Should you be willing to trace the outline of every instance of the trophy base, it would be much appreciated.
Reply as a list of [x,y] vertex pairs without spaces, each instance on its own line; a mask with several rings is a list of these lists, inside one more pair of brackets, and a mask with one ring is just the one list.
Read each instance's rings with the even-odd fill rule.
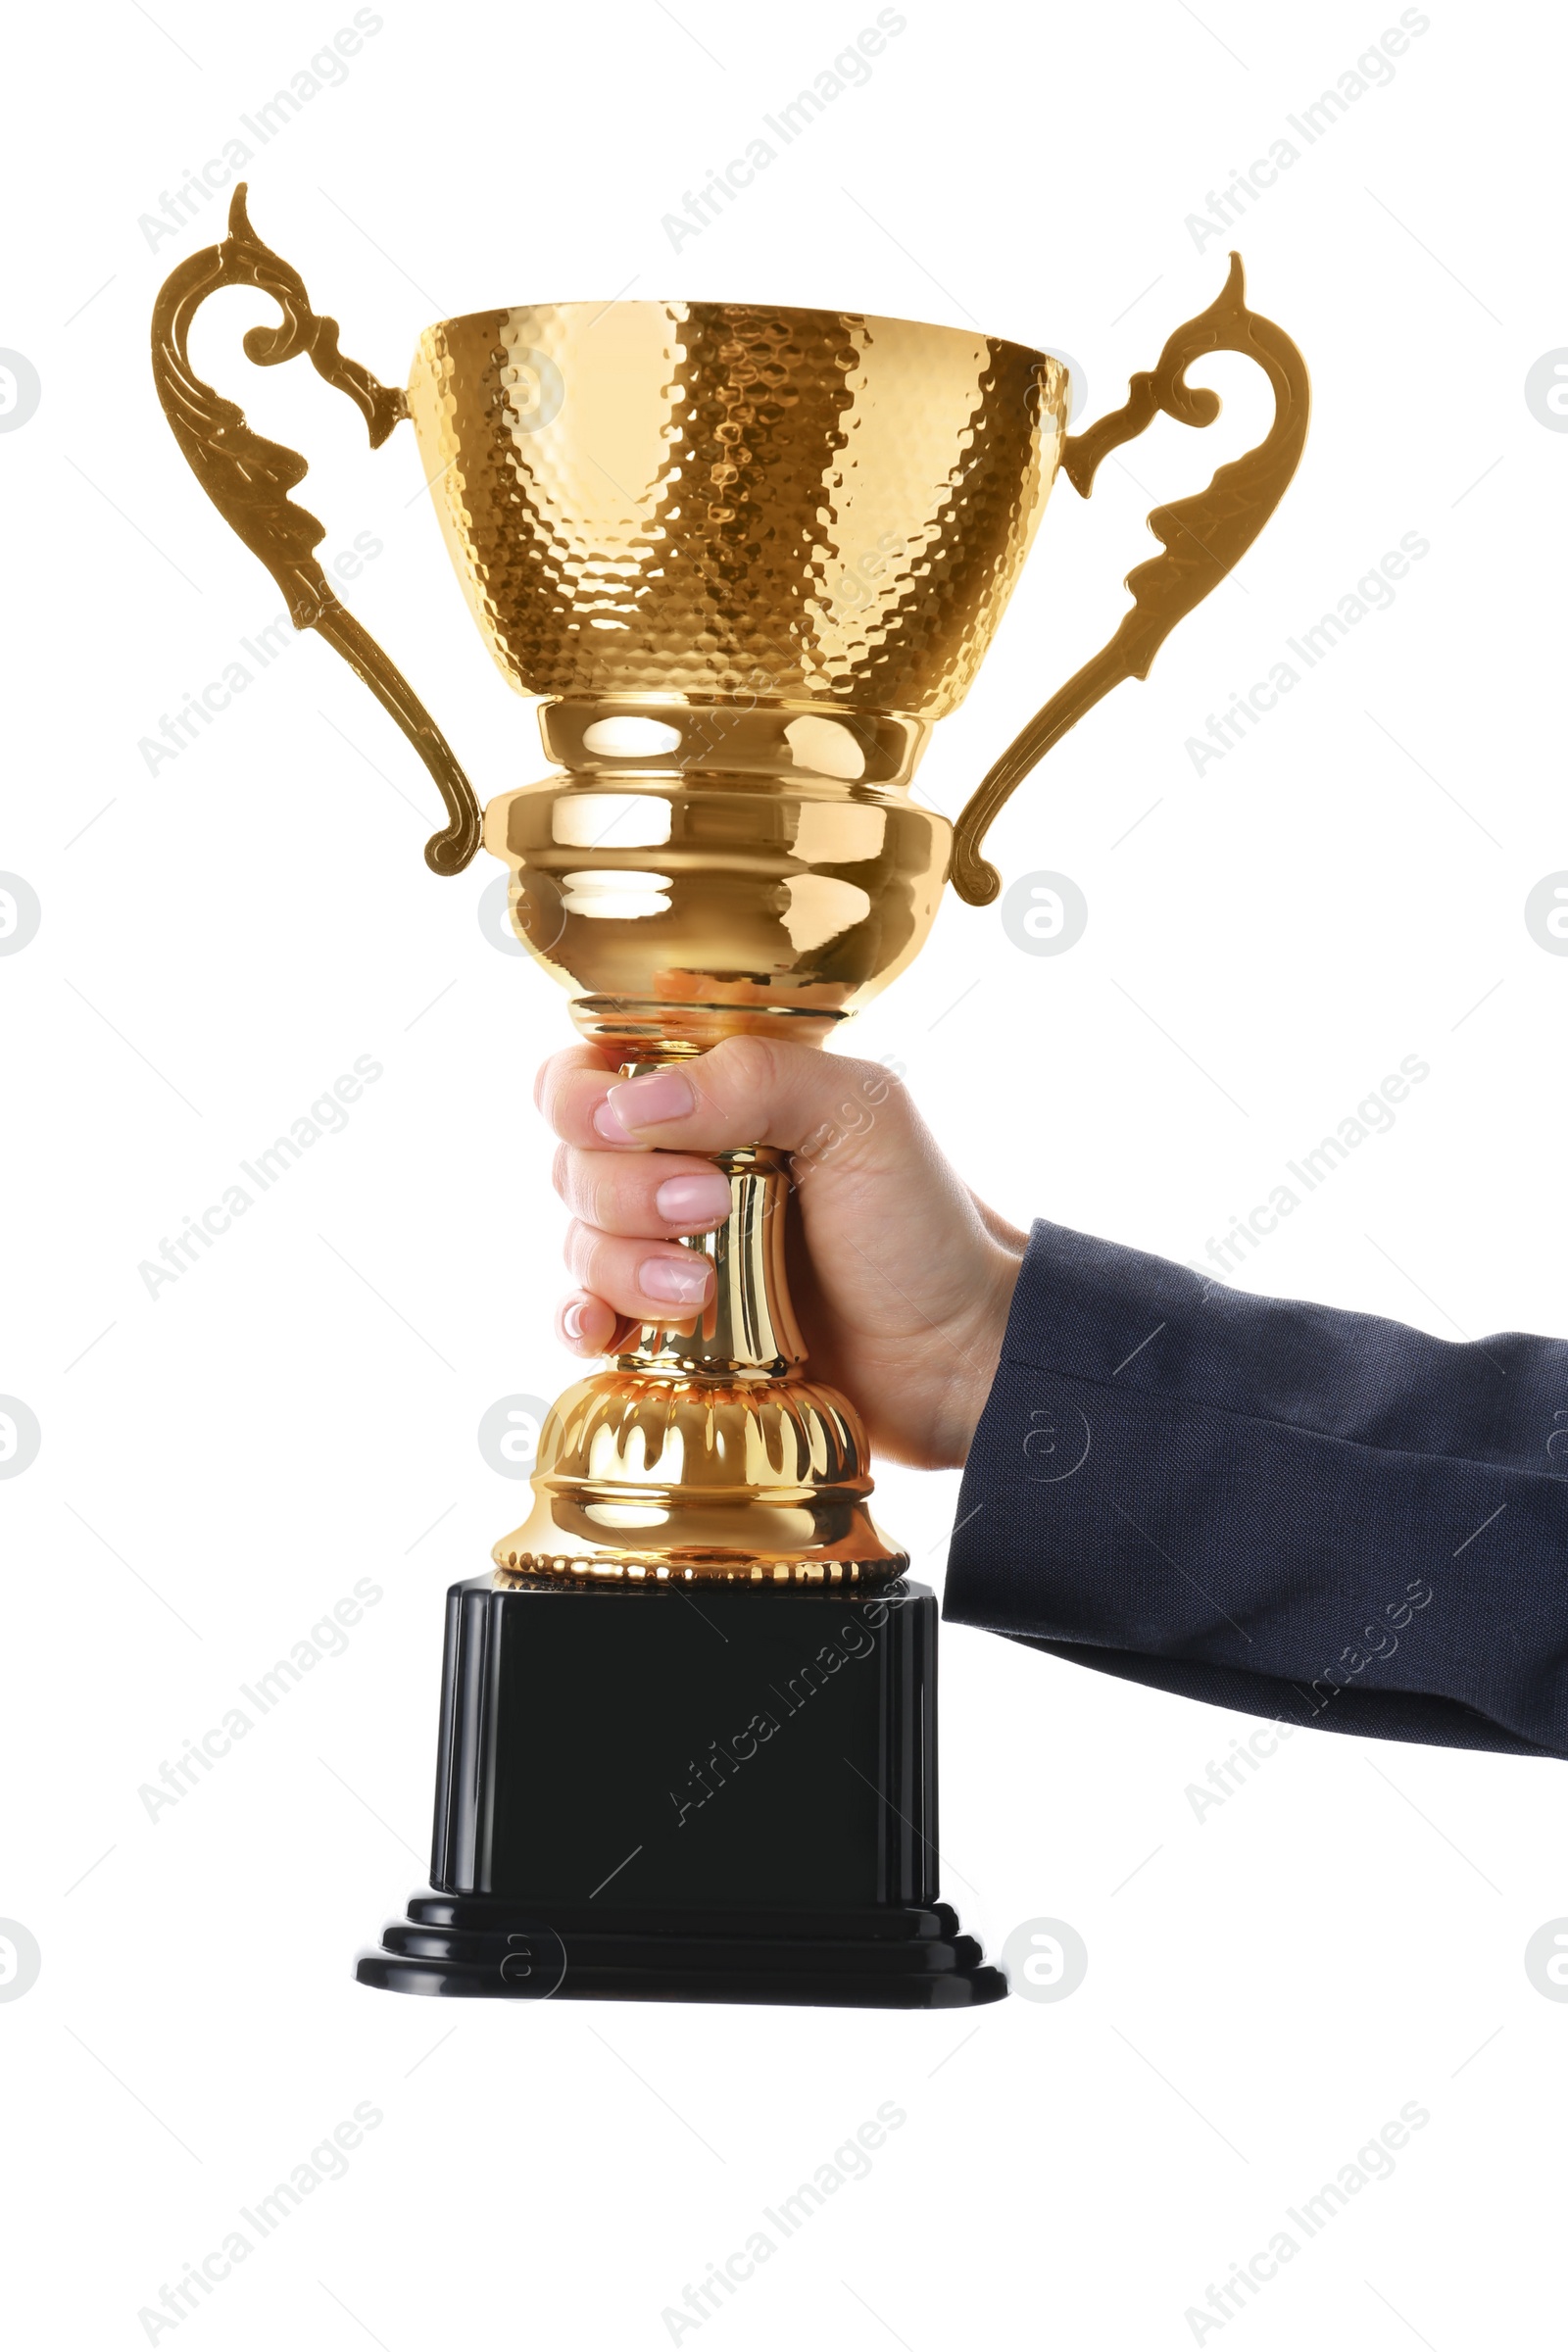
[[430,1885],[356,1964],[359,1982],[378,1988],[447,1997],[650,1999],[924,2009],[965,2007],[1004,1997],[1007,1984],[939,1897],[936,1802],[936,1599],[927,1588],[901,1582],[883,1591],[480,1580],[449,1591]]
[[925,2010],[966,2008],[1005,1998],[1008,1984],[946,1904],[819,1915],[553,1910],[546,1914],[511,1900],[420,1894],[411,1898],[407,1918],[387,1924],[381,1947],[359,1957],[357,1981],[381,1989],[443,1997],[673,2001]]

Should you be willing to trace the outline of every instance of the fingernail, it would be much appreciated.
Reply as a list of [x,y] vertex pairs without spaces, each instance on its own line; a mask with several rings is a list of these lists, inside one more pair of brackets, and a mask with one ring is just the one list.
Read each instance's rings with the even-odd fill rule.
[[595,1108],[591,1123],[596,1133],[608,1141],[615,1143],[628,1143],[634,1140],[618,1116],[612,1098],[608,1097]]
[[564,1308],[563,1315],[563,1329],[567,1338],[574,1341],[582,1339],[582,1305],[580,1301],[573,1301]]
[[656,1070],[612,1087],[605,1107],[612,1108],[623,1132],[665,1123],[687,1116],[695,1106],[695,1096],[689,1080],[676,1070]]
[[661,1217],[673,1226],[683,1230],[707,1224],[728,1215],[732,1203],[729,1179],[715,1171],[672,1178],[660,1186],[656,1194],[656,1206]]
[[708,1260],[687,1252],[683,1259],[657,1256],[644,1262],[639,1273],[639,1284],[644,1296],[665,1302],[689,1305],[702,1301],[706,1296],[709,1283]]

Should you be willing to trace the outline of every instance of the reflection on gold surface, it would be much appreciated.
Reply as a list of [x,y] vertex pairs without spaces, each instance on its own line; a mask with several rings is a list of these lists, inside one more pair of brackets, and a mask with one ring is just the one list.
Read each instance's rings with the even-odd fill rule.
[[[581,1033],[624,1058],[654,1060],[702,1050],[744,1030],[818,1043],[906,967],[924,941],[937,910],[952,834],[947,819],[909,798],[907,780],[925,734],[916,726],[872,745],[864,762],[880,780],[852,782],[802,764],[798,743],[779,773],[780,711],[732,714],[724,767],[709,762],[706,706],[659,703],[676,747],[529,785],[491,801],[484,816],[484,845],[514,869],[513,916],[519,934],[567,990]],[[559,744],[563,713],[570,710],[578,739],[596,732],[595,703],[545,706]],[[702,767],[684,764],[691,736],[703,740]]]
[[[920,952],[947,877],[974,905],[994,897],[999,877],[980,856],[984,831],[1024,773],[1119,679],[1146,676],[1158,645],[1249,548],[1291,479],[1305,436],[1305,365],[1286,334],[1247,309],[1239,259],[1211,308],[1177,330],[1117,414],[1066,438],[1067,370],[1049,354],[979,333],[840,311],[674,301],[509,307],[437,323],[420,336],[407,396],[344,358],[296,272],[254,237],[239,188],[225,240],[173,271],[154,312],[154,376],[173,432],[210,497],[285,591],[296,626],[315,628],[348,659],[410,737],[443,795],[450,820],[425,853],[438,872],[466,865],[481,839],[477,803],[449,748],[400,673],[340,605],[313,557],[323,527],[287,498],[307,468],[191,372],[185,343],[197,307],[216,288],[249,284],[273,296],[284,319],[244,337],[249,357],[269,366],[300,353],[361,408],[374,448],[410,414],[449,553],[484,641],[511,685],[535,697],[551,774],[489,802],[482,842],[510,867],[515,932],[567,992],[578,1031],[627,1066],[650,1067],[747,1034],[821,1045]],[[865,1437],[852,1405],[811,1381],[782,1275],[786,1173],[761,1147],[719,1155],[732,1189],[727,1226],[692,1247],[715,1260],[717,1294],[698,1329],[647,1328],[613,1366],[572,1387],[545,1423],[530,1518],[495,1549],[498,1577],[878,1583],[907,1564],[869,1519]],[[1102,460],[1160,415],[1204,426],[1220,407],[1185,370],[1216,349],[1247,353],[1268,373],[1276,409],[1264,442],[1150,521],[1165,552],[1129,575],[1134,604],[1110,643],[1058,691],[987,774],[955,828],[909,792],[932,723],[962,701],[1005,609],[1059,466],[1084,496]]]

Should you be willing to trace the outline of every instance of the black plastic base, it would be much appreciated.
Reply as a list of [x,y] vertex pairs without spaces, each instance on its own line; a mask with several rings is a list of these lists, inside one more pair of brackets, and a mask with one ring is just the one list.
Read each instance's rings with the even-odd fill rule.
[[407,1920],[388,1924],[381,1948],[359,1958],[358,1981],[379,1988],[446,1997],[556,1998],[780,2004],[926,2010],[965,2008],[1004,1998],[1008,1985],[946,1904],[829,1915],[591,1913],[553,1913],[549,1925],[514,1902],[431,1894],[412,1897]]
[[936,1600],[927,1589],[903,1582],[874,1596],[808,1590],[509,1587],[478,1578],[449,1592],[431,1886],[357,1963],[362,1984],[446,1997],[657,1999],[926,2009],[964,2007],[1004,1997],[1007,1984],[938,1897],[936,1753]]

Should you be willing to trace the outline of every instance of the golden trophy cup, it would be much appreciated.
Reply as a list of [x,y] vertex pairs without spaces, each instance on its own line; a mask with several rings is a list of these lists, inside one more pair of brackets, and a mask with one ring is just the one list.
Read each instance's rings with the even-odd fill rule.
[[[406,392],[346,359],[297,274],[255,236],[238,187],[224,242],[188,258],[162,288],[152,326],[156,386],[176,439],[211,499],[282,588],[296,627],[317,629],[352,664],[417,749],[447,808],[426,860],[453,875],[483,846],[509,866],[514,930],[567,993],[577,1030],[634,1073],[749,1033],[820,1046],[909,963],[927,939],[945,881],[978,906],[999,891],[981,843],[1003,802],[1058,738],[1122,678],[1145,677],[1162,640],[1248,550],[1292,479],[1308,423],[1307,370],[1291,338],[1247,308],[1239,256],[1210,308],[1176,330],[1117,412],[1069,435],[1067,368],[1052,355],[975,332],[836,311],[674,301],[509,307],[438,322],[421,335]],[[761,1145],[720,1155],[732,1192],[728,1222],[688,1246],[712,1257],[716,1289],[697,1323],[657,1325],[560,1398],[541,1431],[529,1517],[495,1545],[494,1572],[450,1595],[433,1886],[360,1977],[407,1990],[956,2005],[1005,1988],[935,1895],[934,1604],[871,1516],[866,1438],[853,1402],[811,1379],[783,1276],[789,1167]],[[480,806],[451,749],[397,668],[344,609],[313,556],[324,527],[289,499],[307,467],[192,373],[185,343],[202,300],[232,284],[270,294],[283,317],[243,339],[264,367],[303,354],[362,410],[374,448],[411,416],[448,550],[484,641],[510,685],[538,704],[549,775]],[[1101,461],[1161,415],[1201,427],[1221,405],[1185,370],[1215,350],[1247,354],[1268,374],[1275,412],[1265,438],[1195,495],[1149,516],[1163,551],[1128,576],[1133,603],[1109,643],[1050,700],[982,780],[955,826],[909,792],[933,723],[963,700],[1008,602],[1058,469],[1087,497]],[[636,1694],[662,1644],[674,1679],[690,1614],[657,1598],[701,1585],[739,1642],[733,1707],[766,1684],[779,1707],[674,1725],[674,1742],[713,1751],[677,1786],[655,1752],[672,1726]],[[566,1801],[540,1781],[577,1698],[613,1691],[627,1727],[622,1752]],[[859,1727],[872,1802],[840,1832],[752,1783],[809,1788]],[[671,1782],[674,1826],[643,1839],[608,1909],[589,1890],[642,1824],[626,1788],[642,1770]],[[818,1802],[837,1818],[848,1800],[824,1777]],[[692,1803],[713,1812],[702,1859]],[[789,1679],[815,1651],[815,1682]]]

